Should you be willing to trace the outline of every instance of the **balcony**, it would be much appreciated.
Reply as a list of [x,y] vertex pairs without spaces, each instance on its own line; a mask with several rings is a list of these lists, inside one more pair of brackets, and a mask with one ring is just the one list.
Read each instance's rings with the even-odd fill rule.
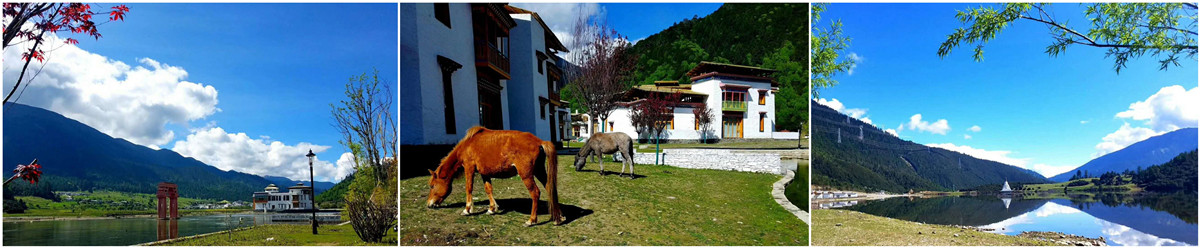
[[747,106],[746,102],[742,101],[723,101],[722,104],[722,111],[733,111],[744,112],[747,110]]
[[495,45],[481,40],[475,40],[475,63],[476,67],[484,68],[488,71],[494,73],[502,79],[512,79],[509,75],[510,67],[510,62],[508,57],[502,53],[500,51]]

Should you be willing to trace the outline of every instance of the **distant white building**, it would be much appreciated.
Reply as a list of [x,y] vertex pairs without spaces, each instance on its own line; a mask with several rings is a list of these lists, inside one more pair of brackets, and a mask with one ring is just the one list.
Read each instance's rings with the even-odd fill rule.
[[[777,139],[775,132],[775,95],[778,89],[777,84],[769,75],[776,71],[764,68],[709,62],[702,62],[697,66],[688,72],[687,76],[691,77],[692,84],[679,84],[674,81],[660,81],[652,85],[643,85],[633,88],[627,95],[631,101],[613,111],[606,120],[599,124],[604,126],[591,129],[597,131],[604,130],[622,132],[640,139],[652,139],[651,133],[638,130],[633,126],[629,117],[630,109],[629,105],[653,93],[668,93],[679,92],[684,98],[674,111],[674,118],[662,135],[665,140],[697,140],[703,137],[707,139]],[[714,115],[710,130],[704,130],[699,126],[693,113],[696,103],[702,103]]]
[[290,187],[284,192],[280,192],[278,187],[273,184],[268,185],[262,192],[257,192],[253,193],[253,206],[255,211],[273,211],[313,209],[313,202],[310,197],[312,193],[312,187],[303,185],[303,183],[299,183],[295,186]]

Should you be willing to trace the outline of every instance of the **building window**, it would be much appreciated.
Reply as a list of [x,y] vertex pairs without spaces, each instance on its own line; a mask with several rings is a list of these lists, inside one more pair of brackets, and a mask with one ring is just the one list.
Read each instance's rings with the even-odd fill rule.
[[761,132],[765,132],[765,120],[766,114],[764,113],[760,113],[759,126],[759,131]]
[[761,105],[765,105],[766,103],[766,95],[767,91],[763,90],[761,91],[759,91],[759,100],[758,104]]
[[449,3],[434,3],[435,18],[441,22],[450,29],[451,25],[449,9]]
[[453,72],[461,68],[462,65],[448,58],[438,55],[437,60],[442,73],[442,82],[444,111],[445,111],[444,118],[446,134],[456,134],[456,125],[453,94],[452,77]]
[[699,120],[694,120],[694,130],[700,130]]
[[547,101],[546,101],[542,99],[538,99],[542,101],[540,101],[540,108],[539,106],[540,114],[540,118],[543,120],[547,119],[546,118]]

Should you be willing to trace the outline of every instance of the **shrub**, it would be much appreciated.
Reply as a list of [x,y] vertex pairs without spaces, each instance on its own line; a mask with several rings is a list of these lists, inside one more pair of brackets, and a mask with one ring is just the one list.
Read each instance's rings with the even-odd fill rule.
[[355,177],[345,198],[346,212],[356,233],[360,239],[366,242],[380,242],[386,235],[389,230],[397,226],[397,201],[396,197],[398,188],[396,159],[386,159],[380,165],[384,167],[384,181],[378,181],[373,169],[360,165],[357,173],[364,173],[363,175]]

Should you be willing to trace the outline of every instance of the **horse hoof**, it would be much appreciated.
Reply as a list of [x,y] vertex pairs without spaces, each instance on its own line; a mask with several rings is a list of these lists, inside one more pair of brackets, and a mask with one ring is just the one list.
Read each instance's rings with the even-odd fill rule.
[[460,213],[463,217],[464,216],[470,215],[470,211],[471,210],[465,209]]
[[494,210],[490,209],[488,209],[486,213],[489,215],[493,215],[497,213]]
[[526,221],[524,224],[525,227],[529,227],[533,226],[533,222],[531,221]]

